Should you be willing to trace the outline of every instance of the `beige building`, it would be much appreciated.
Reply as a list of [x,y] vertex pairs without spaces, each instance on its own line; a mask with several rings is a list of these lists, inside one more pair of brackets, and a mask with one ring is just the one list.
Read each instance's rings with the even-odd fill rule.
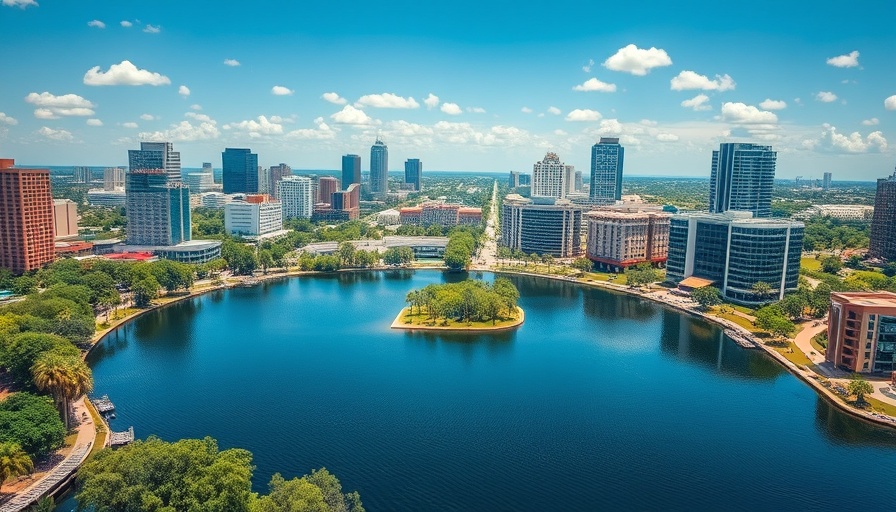
[[77,207],[76,203],[68,199],[53,199],[53,215],[56,240],[76,237],[78,234],[78,220]]
[[828,341],[825,358],[838,367],[855,373],[880,373],[888,375],[895,370],[894,359],[896,355],[896,293],[882,291],[878,292],[831,292],[831,304],[829,312]]
[[645,262],[661,265],[665,263],[668,254],[670,219],[671,214],[651,211],[646,212],[638,211],[632,212],[605,210],[595,210],[585,214],[587,222],[587,257],[605,269],[618,271],[632,265]]

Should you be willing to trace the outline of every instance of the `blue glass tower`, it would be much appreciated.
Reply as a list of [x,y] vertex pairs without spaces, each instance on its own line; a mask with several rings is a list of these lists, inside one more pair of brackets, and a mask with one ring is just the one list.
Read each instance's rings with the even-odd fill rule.
[[612,204],[621,199],[624,156],[624,149],[619,143],[619,138],[601,138],[592,148],[590,191],[589,195],[591,204]]
[[222,154],[223,182],[223,193],[227,194],[240,193],[257,193],[259,189],[258,176],[258,155],[253,153],[250,149],[238,148],[226,148]]
[[381,198],[385,198],[388,188],[388,147],[378,137],[375,143],[371,148],[370,171],[370,191],[376,197]]

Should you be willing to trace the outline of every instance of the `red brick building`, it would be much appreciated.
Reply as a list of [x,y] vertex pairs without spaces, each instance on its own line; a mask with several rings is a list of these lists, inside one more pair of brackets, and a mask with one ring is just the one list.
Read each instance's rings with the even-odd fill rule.
[[0,267],[8,268],[16,275],[41,267],[55,260],[53,205],[49,169],[22,169],[14,167],[14,159],[0,159]]

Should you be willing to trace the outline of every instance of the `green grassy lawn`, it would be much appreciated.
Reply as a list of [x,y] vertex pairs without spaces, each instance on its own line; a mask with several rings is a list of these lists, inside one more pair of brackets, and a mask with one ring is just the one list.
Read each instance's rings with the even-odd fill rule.
[[869,403],[874,410],[888,415],[896,418],[896,406],[886,403],[869,396],[865,396],[864,400]]
[[793,342],[789,342],[786,346],[776,346],[772,348],[778,352],[795,364],[799,366],[812,367],[813,363]]
[[725,319],[734,323],[754,333],[763,332],[752,324],[750,321],[740,316],[733,314],[734,313],[720,312],[718,309],[710,310],[710,314],[719,318]]
[[407,308],[403,308],[400,314],[401,321],[404,325],[426,327],[439,327],[463,329],[491,329],[497,327],[507,327],[515,325],[519,320],[519,313],[511,318],[503,317],[499,317],[495,323],[490,320],[485,321],[459,322],[454,319],[449,319],[439,318],[434,322],[429,318],[425,308],[421,308],[421,312],[417,314],[416,307],[413,313]]
[[[599,272],[588,272],[583,275],[582,279],[586,281],[596,281],[611,282],[620,285],[627,285],[627,279],[625,273],[614,274]],[[616,278],[611,280],[610,277],[614,275],[618,276]]]
[[801,268],[812,271],[821,271],[821,262],[813,256],[809,257],[802,257],[800,264]]
[[725,304],[729,307],[730,307],[735,310],[748,315],[754,316],[755,314],[755,310],[748,307],[739,305],[731,304]]

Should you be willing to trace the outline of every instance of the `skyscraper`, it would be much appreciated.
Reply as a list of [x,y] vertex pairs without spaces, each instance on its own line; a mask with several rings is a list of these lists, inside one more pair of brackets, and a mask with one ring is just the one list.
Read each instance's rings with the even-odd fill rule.
[[377,199],[384,199],[388,190],[388,147],[378,137],[371,148],[370,167],[370,191]]
[[85,184],[92,182],[92,173],[89,167],[78,166],[73,168],[73,183]]
[[542,161],[533,164],[532,185],[531,196],[538,196],[558,198],[565,198],[570,189],[570,185],[574,178],[574,167],[562,163],[556,153],[548,152]]
[[318,201],[316,202],[331,204],[332,200],[332,195],[339,190],[339,184],[337,178],[330,176],[321,176],[318,181]]
[[823,175],[823,181],[822,186],[823,190],[829,190],[831,185],[832,179],[832,173],[830,172],[824,172]]
[[418,159],[408,159],[405,163],[405,176],[404,183],[413,187],[412,190],[419,191],[423,188],[421,187],[422,171],[422,162]]
[[141,142],[141,150],[129,150],[129,168],[131,171],[136,170],[154,170],[159,169],[164,170],[170,182],[180,182],[182,178],[181,175],[181,168],[180,153],[173,151],[173,144],[169,142]]
[[292,170],[290,166],[284,163],[280,163],[279,165],[271,166],[269,170],[269,186],[271,190],[271,193],[274,198],[278,198],[279,190],[279,182],[284,178],[292,175]]
[[624,149],[619,143],[619,138],[608,138],[602,137],[592,148],[590,186],[589,198],[591,203],[600,205],[607,204],[612,204],[621,199],[624,156]]
[[351,184],[356,183],[360,185],[361,181],[361,160],[359,155],[351,154],[342,156],[342,186],[347,189]]
[[713,151],[710,187],[709,209],[710,213],[721,213],[729,210],[748,211],[752,212],[754,217],[771,217],[771,202],[776,163],[776,153],[771,147],[747,143],[721,143],[719,151]]
[[878,179],[870,237],[868,256],[875,258],[879,258],[890,261],[896,261],[896,170],[890,178]]
[[284,219],[299,218],[310,219],[312,214],[313,207],[311,178],[303,176],[294,176],[290,175],[283,178],[278,184],[278,196],[282,205],[282,215]]
[[189,189],[180,182],[171,182],[163,169],[137,169],[126,173],[126,212],[128,224],[127,237],[127,245],[172,246],[191,239],[191,223]]
[[104,182],[103,190],[107,191],[111,191],[124,188],[125,172],[123,168],[106,168],[104,171]]
[[14,159],[0,159],[0,267],[8,268],[15,274],[20,274],[40,267],[54,260],[54,234],[53,203],[49,169],[20,169],[14,167]]
[[227,194],[240,193],[257,193],[259,189],[258,176],[258,154],[251,153],[251,149],[239,148],[226,148],[222,155],[223,179],[223,193]]

